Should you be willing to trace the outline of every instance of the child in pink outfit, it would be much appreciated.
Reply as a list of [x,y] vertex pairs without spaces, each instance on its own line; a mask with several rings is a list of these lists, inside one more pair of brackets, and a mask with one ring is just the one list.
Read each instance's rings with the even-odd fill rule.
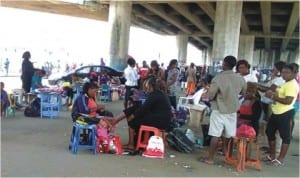
[[113,131],[113,128],[111,124],[105,120],[103,119],[101,119],[99,123],[97,125],[97,147],[99,152],[106,152],[108,148],[107,149],[110,138],[110,133],[114,132]]

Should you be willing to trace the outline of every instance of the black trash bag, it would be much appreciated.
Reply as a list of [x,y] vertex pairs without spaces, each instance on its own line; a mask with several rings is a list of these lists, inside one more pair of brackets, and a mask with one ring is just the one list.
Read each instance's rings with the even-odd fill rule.
[[26,107],[24,111],[24,115],[27,117],[39,117],[40,115],[40,109],[41,105],[40,102],[41,102],[40,98],[36,97],[37,98],[32,99],[29,104],[30,105]]
[[194,149],[195,144],[191,141],[189,139],[183,131],[179,129],[174,129],[173,131],[169,132],[169,133],[166,137],[166,138],[168,145],[169,146],[180,152],[187,153],[191,153]]

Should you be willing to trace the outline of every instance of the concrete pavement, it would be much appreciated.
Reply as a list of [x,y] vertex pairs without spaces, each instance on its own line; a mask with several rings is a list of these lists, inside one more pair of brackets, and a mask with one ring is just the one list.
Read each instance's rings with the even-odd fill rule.
[[[109,154],[101,154],[93,155],[91,151],[80,150],[76,156],[69,152],[68,147],[72,124],[70,116],[70,111],[63,111],[58,118],[52,120],[48,119],[33,118],[25,117],[22,111],[18,111],[14,117],[4,118],[1,119],[1,177],[95,177],[211,177],[299,177],[299,119],[297,119],[292,142],[285,161],[285,166],[279,167],[275,167],[262,163],[264,168],[260,171],[250,167],[243,173],[238,173],[232,165],[224,165],[222,156],[217,156],[215,165],[208,165],[197,161],[198,156],[206,156],[208,148],[204,148],[196,150],[191,154],[183,154],[167,148],[164,159],[158,159],[146,158],[139,155],[135,156],[124,155],[120,156]],[[127,123],[123,120],[117,127],[115,134],[120,135],[123,143],[126,143],[128,138],[127,131]],[[121,113],[122,101],[107,103],[106,108],[111,110],[115,115]],[[186,164],[192,167],[190,169],[185,169]],[[175,158],[170,157],[171,153]]]

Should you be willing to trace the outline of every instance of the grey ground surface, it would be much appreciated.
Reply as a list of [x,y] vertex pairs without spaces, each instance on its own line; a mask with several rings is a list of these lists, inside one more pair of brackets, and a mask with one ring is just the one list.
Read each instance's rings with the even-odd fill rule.
[[[23,111],[18,111],[14,117],[4,118],[1,119],[1,177],[299,177],[299,117],[296,121],[294,133],[294,138],[291,143],[285,162],[285,166],[279,167],[270,166],[263,162],[263,168],[261,172],[254,168],[248,167],[244,173],[237,173],[235,168],[230,165],[224,165],[223,161],[224,157],[217,155],[215,165],[208,165],[197,161],[198,156],[207,156],[208,147],[206,147],[196,150],[191,154],[183,154],[167,148],[164,159],[160,159],[146,158],[139,155],[135,156],[122,155],[102,154],[93,155],[91,151],[87,150],[79,150],[77,155],[74,155],[69,152],[68,147],[72,124],[70,117],[70,111],[63,110],[58,118],[52,119],[29,118],[24,116]],[[122,121],[117,127],[115,134],[121,136],[122,143],[125,144],[128,138],[126,121]],[[120,113],[122,109],[122,100],[115,102],[111,102],[106,105],[107,109],[112,111],[115,115]],[[184,168],[185,165],[191,166],[191,169]],[[173,158],[170,157],[171,154],[176,156]],[[260,157],[264,157],[263,151]],[[196,134],[199,131],[195,130]]]

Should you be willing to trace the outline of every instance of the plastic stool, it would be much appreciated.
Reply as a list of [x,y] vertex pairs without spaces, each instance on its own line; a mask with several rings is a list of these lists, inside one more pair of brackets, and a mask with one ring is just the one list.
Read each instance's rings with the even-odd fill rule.
[[[96,148],[96,125],[85,125],[74,123],[73,126],[70,142],[69,146],[69,150],[74,154],[77,154],[78,149],[89,149],[93,150],[94,155],[95,154],[97,153]],[[82,143],[83,141],[84,140],[80,138],[81,135],[84,130],[86,130],[88,131],[87,135],[88,137],[86,141],[88,142],[86,143]]]
[[[255,137],[238,136],[233,138],[233,139],[229,141],[227,150],[225,156],[225,163],[231,164],[235,166],[236,166],[238,172],[242,172],[245,171],[245,167],[247,166],[251,166],[256,167],[259,171],[263,169],[262,168],[260,160],[260,149]],[[253,143],[256,144],[256,156],[255,160],[250,158],[251,153],[251,146]],[[231,155],[231,150],[232,152],[231,145],[235,146],[233,145],[236,144],[237,150],[236,155]],[[248,149],[250,152],[249,151],[250,154],[248,156],[247,151]]]
[[149,138],[150,138],[150,132],[154,133],[155,136],[161,136],[164,142],[164,146],[166,147],[166,139],[165,130],[161,130],[157,128],[149,126],[142,125],[139,130],[137,141],[136,148],[136,150],[139,150],[140,148],[145,149],[147,147]]

